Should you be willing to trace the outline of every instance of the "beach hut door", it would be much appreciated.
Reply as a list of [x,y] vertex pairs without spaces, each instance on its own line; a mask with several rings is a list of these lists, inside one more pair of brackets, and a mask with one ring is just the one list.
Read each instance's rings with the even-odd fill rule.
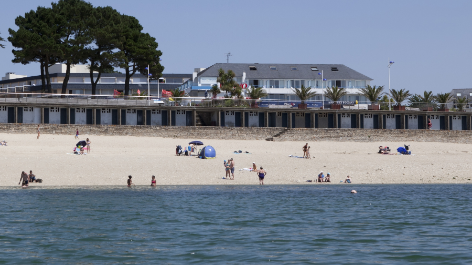
[[23,123],[23,107],[17,107],[17,123]]
[[15,108],[13,107],[8,107],[8,123],[15,123]]
[[44,124],[49,124],[49,108],[44,108],[43,112],[44,116]]

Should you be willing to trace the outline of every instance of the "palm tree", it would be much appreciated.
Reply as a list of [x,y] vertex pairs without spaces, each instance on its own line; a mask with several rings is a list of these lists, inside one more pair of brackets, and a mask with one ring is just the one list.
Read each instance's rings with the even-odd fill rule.
[[292,91],[298,96],[301,101],[301,104],[305,104],[305,100],[307,100],[310,98],[314,97],[316,94],[316,92],[315,91],[311,91],[311,87],[306,87],[303,85],[302,84],[301,88],[292,88]]
[[251,87],[247,89],[247,95],[252,99],[259,99],[264,97],[268,95],[267,94],[265,90],[261,87],[256,88],[253,86],[251,86]]
[[409,98],[410,107],[420,108],[421,107],[426,108],[424,107],[429,108],[436,107],[435,104],[435,99],[432,93],[432,91],[424,91],[424,95],[422,96],[418,94],[411,95]]
[[440,104],[439,109],[447,109],[445,104],[449,102],[452,98],[452,95],[449,93],[437,93],[437,95],[435,97],[436,101]]
[[457,109],[458,107],[459,111],[462,111],[464,107],[464,105],[468,104],[469,102],[468,98],[464,97],[459,97],[461,98],[457,98],[456,101]]
[[366,97],[372,104],[376,103],[380,100],[384,87],[385,86],[377,86],[379,87],[367,85],[365,88],[361,88],[360,90],[361,92],[360,94]]
[[211,94],[212,92],[213,98],[216,98],[217,94],[221,93],[221,91],[217,85],[216,84],[212,86],[210,90]]
[[228,92],[233,96],[235,94],[236,90],[239,86],[239,84],[234,80],[235,74],[232,70],[228,70],[225,74],[225,72],[221,67],[218,72],[218,75],[217,82],[219,82],[221,87],[221,90]]
[[401,103],[411,96],[411,92],[410,94],[409,90],[403,89],[398,90],[392,89],[390,91],[391,96],[395,101],[397,104],[397,106],[401,106]]
[[175,100],[175,102],[180,102],[181,100],[180,98],[185,96],[185,91],[183,90],[178,89],[180,88],[176,88],[172,90],[170,90],[170,93],[172,98],[177,98],[173,100]]
[[331,88],[329,87],[327,88],[325,94],[324,92],[325,97],[326,97],[330,99],[334,102],[340,101],[340,100],[343,96],[347,95],[347,92],[345,88],[339,88],[336,86],[332,86]]

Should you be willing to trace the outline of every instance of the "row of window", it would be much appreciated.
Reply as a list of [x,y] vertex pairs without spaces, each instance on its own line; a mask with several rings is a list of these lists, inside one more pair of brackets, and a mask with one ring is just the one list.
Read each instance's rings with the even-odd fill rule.
[[366,80],[328,80],[324,81],[315,79],[316,80],[268,80],[252,79],[248,79],[247,82],[249,86],[269,88],[301,88],[301,86],[316,88],[323,88],[335,86],[343,88],[364,88],[367,84]]

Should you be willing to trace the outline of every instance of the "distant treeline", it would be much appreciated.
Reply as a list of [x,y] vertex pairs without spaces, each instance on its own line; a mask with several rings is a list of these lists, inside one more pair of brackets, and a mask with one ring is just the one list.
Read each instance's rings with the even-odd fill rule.
[[[52,3],[50,7],[40,7],[27,13],[23,16],[18,16],[15,20],[18,30],[9,29],[9,40],[13,46],[14,63],[28,64],[32,62],[40,62],[41,76],[44,91],[51,93],[51,83],[48,68],[56,63],[63,63],[67,65],[66,75],[62,87],[62,93],[66,94],[70,73],[70,66],[76,64],[89,64],[92,89],[92,94],[96,94],[96,86],[102,73],[113,73],[115,67],[124,69],[126,75],[124,95],[129,95],[129,85],[130,79],[137,71],[147,75],[146,68],[149,64],[149,70],[152,75],[152,79],[159,79],[164,67],[160,65],[160,57],[163,53],[158,49],[158,44],[155,38],[146,33],[142,32],[143,28],[135,17],[122,14],[111,7],[95,7],[91,4],[82,0],[60,0],[56,3]],[[94,79],[93,72],[98,72]]]

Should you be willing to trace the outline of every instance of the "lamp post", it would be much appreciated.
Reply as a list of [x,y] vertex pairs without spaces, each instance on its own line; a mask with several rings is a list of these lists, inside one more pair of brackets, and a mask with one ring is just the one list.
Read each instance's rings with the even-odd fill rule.
[[[390,82],[390,68],[392,64],[393,66],[394,61],[390,61],[388,65],[389,77],[389,91],[391,97]],[[389,112],[391,109],[391,100],[389,97]]]
[[[322,83],[321,85],[322,87],[323,90],[324,88],[323,82],[327,80],[325,79],[324,78],[324,73],[322,69],[321,73],[318,73],[318,75],[321,75]],[[322,98],[322,107],[324,110],[324,93],[323,91]]]
[[148,105],[150,104],[150,76],[152,76],[152,74],[150,74],[149,64],[148,67],[144,68],[148,71],[147,76],[148,91],[147,95],[148,93],[147,97]]

